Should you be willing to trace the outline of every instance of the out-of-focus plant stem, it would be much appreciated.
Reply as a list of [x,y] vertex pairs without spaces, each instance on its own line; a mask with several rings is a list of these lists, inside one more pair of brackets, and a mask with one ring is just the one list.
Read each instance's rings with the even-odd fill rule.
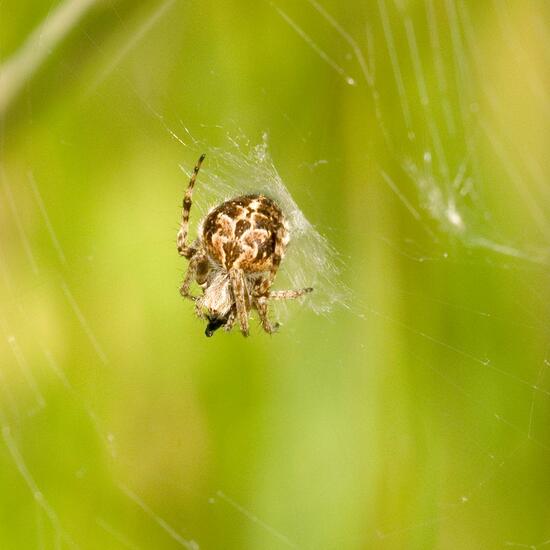
[[98,0],[64,0],[54,11],[50,13],[30,35],[20,48],[0,66],[0,120],[4,117],[10,106],[24,85],[35,73],[48,56],[63,39],[78,23],[90,8],[96,4]]

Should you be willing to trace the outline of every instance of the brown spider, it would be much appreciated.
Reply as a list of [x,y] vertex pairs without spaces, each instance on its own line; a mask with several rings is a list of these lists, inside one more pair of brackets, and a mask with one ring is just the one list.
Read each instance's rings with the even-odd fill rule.
[[[205,333],[208,338],[222,325],[226,331],[231,330],[237,318],[243,335],[247,336],[249,332],[249,316],[252,309],[257,309],[263,330],[271,334],[278,328],[278,324],[272,325],[268,318],[268,300],[294,299],[311,292],[312,288],[293,290],[269,291],[289,241],[288,227],[282,211],[272,199],[260,194],[243,195],[224,202],[212,210],[200,224],[197,239],[191,244],[186,244],[194,184],[205,154],[198,159],[183,200],[182,220],[177,236],[178,253],[191,261],[179,293],[195,302],[195,311],[198,317],[208,321]],[[190,295],[190,286],[194,279],[201,286],[203,292],[201,296]]]

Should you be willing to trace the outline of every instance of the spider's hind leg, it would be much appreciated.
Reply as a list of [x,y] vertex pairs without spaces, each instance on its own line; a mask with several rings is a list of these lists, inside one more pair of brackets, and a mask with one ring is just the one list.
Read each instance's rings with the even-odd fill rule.
[[282,300],[295,299],[312,292],[313,288],[310,287],[306,288],[292,290],[288,290],[270,291],[267,297],[272,300]]
[[263,328],[267,333],[272,334],[277,331],[279,327],[279,323],[271,324],[268,317],[268,306],[269,300],[282,300],[295,299],[303,296],[313,291],[313,288],[310,287],[301,289],[291,290],[268,291],[265,295],[255,298],[255,303],[260,319]]
[[279,327],[279,323],[271,324],[268,315],[268,299],[264,296],[255,298],[254,302],[259,316],[262,327],[268,334],[272,334],[277,331]]

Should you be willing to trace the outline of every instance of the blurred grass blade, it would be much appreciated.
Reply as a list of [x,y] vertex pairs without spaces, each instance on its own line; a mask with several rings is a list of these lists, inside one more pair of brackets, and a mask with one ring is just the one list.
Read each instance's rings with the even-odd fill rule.
[[97,0],[67,0],[60,4],[53,13],[46,17],[43,21],[29,36],[25,42],[17,52],[0,66],[0,117],[2,119],[23,86],[31,78],[51,52],[76,25],[91,7],[95,4]]

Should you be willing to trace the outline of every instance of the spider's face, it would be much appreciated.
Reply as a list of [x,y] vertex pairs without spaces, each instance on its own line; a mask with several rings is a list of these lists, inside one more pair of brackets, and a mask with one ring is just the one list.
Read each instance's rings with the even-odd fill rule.
[[203,295],[198,300],[197,305],[203,316],[209,321],[205,332],[206,336],[212,336],[213,332],[227,323],[234,301],[227,272],[221,270],[216,272],[211,272],[210,275],[203,284]]

